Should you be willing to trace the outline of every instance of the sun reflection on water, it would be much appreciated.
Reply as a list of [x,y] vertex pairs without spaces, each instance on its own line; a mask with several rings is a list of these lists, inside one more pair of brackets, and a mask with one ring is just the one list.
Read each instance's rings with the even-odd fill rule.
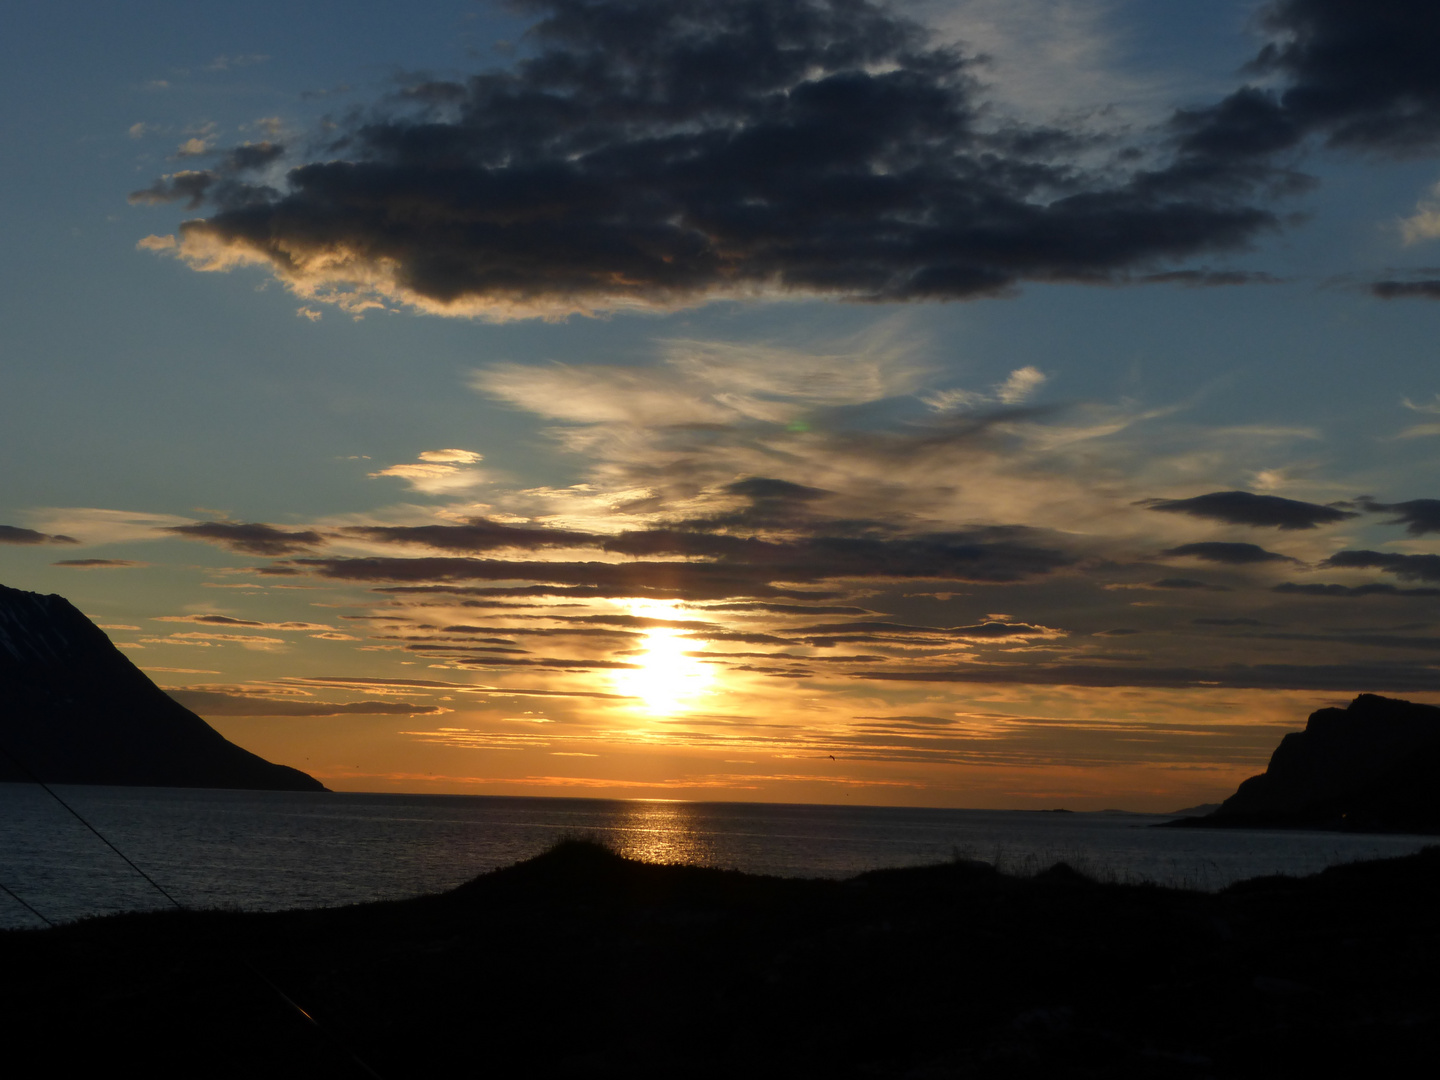
[[688,803],[640,800],[628,803],[615,834],[616,847],[623,856],[647,862],[669,864],[713,865],[715,856],[713,838],[710,833],[699,828],[695,808]]

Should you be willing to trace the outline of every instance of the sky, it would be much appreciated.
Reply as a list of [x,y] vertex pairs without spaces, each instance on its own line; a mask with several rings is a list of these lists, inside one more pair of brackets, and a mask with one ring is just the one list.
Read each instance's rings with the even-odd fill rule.
[[69,597],[147,674],[236,743],[346,790],[1021,808],[1168,810],[1225,797],[1313,710],[1369,692],[1440,702],[1440,66],[1440,9],[1418,0],[911,0],[526,0],[520,3],[17,3],[1,46],[5,242],[0,254],[0,583]]

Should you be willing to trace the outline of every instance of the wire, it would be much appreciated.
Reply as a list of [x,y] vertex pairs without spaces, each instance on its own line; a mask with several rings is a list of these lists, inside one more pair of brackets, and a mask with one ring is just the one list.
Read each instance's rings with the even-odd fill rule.
[[137,873],[178,909],[184,910],[184,906],[142,869],[137,865],[57,793],[44,782],[22,761],[7,748],[0,744],[0,751],[44,790]]
[[0,890],[8,895],[32,914],[49,926],[53,927],[57,925],[41,913],[34,907],[13,891],[2,883],[0,883]]
[[[260,980],[319,1035],[347,1057],[363,1073],[374,1080],[383,1080],[380,1075],[356,1054],[347,1044],[321,1024],[258,968],[247,956],[236,956],[241,964]],[[147,873],[127,856],[38,776],[19,758],[1,743],[0,751],[36,784],[45,791],[164,897],[178,910],[183,912],[187,909]],[[56,925],[1,883],[0,888],[49,925]]]

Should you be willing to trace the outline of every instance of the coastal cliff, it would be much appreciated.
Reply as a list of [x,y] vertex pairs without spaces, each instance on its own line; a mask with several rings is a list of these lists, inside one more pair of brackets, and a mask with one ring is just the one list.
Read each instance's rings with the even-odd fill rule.
[[201,718],[172,699],[131,663],[88,618],[61,596],[40,594],[0,586],[0,781],[25,781],[36,777],[47,782],[64,783],[314,791],[326,790],[321,783],[299,770],[268,761],[226,740]]
[[1311,713],[1304,731],[1287,734],[1272,755],[1266,771],[1241,783],[1236,792],[1211,814],[1172,823],[1183,827],[1281,827],[1440,834],[1440,707],[1362,693],[1345,709],[1327,708]]

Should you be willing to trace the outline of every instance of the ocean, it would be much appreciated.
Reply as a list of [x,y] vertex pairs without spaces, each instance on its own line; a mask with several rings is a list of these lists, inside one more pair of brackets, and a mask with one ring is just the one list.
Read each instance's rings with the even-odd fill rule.
[[[697,864],[778,876],[844,878],[872,869],[936,863],[958,857],[983,860],[1010,872],[1033,873],[1061,860],[1100,878],[1214,890],[1244,878],[1273,874],[1305,875],[1337,863],[1407,854],[1435,841],[1434,837],[1306,832],[1153,829],[1165,817],[1114,812],[1080,813],[480,796],[295,793],[61,785],[55,791],[161,886],[186,907],[276,910],[403,898],[448,889],[478,874],[539,854],[559,838],[581,836],[605,841],[627,856],[658,862]],[[168,905],[158,892],[38,786],[0,784],[0,928],[42,925],[8,890],[53,922]]]

